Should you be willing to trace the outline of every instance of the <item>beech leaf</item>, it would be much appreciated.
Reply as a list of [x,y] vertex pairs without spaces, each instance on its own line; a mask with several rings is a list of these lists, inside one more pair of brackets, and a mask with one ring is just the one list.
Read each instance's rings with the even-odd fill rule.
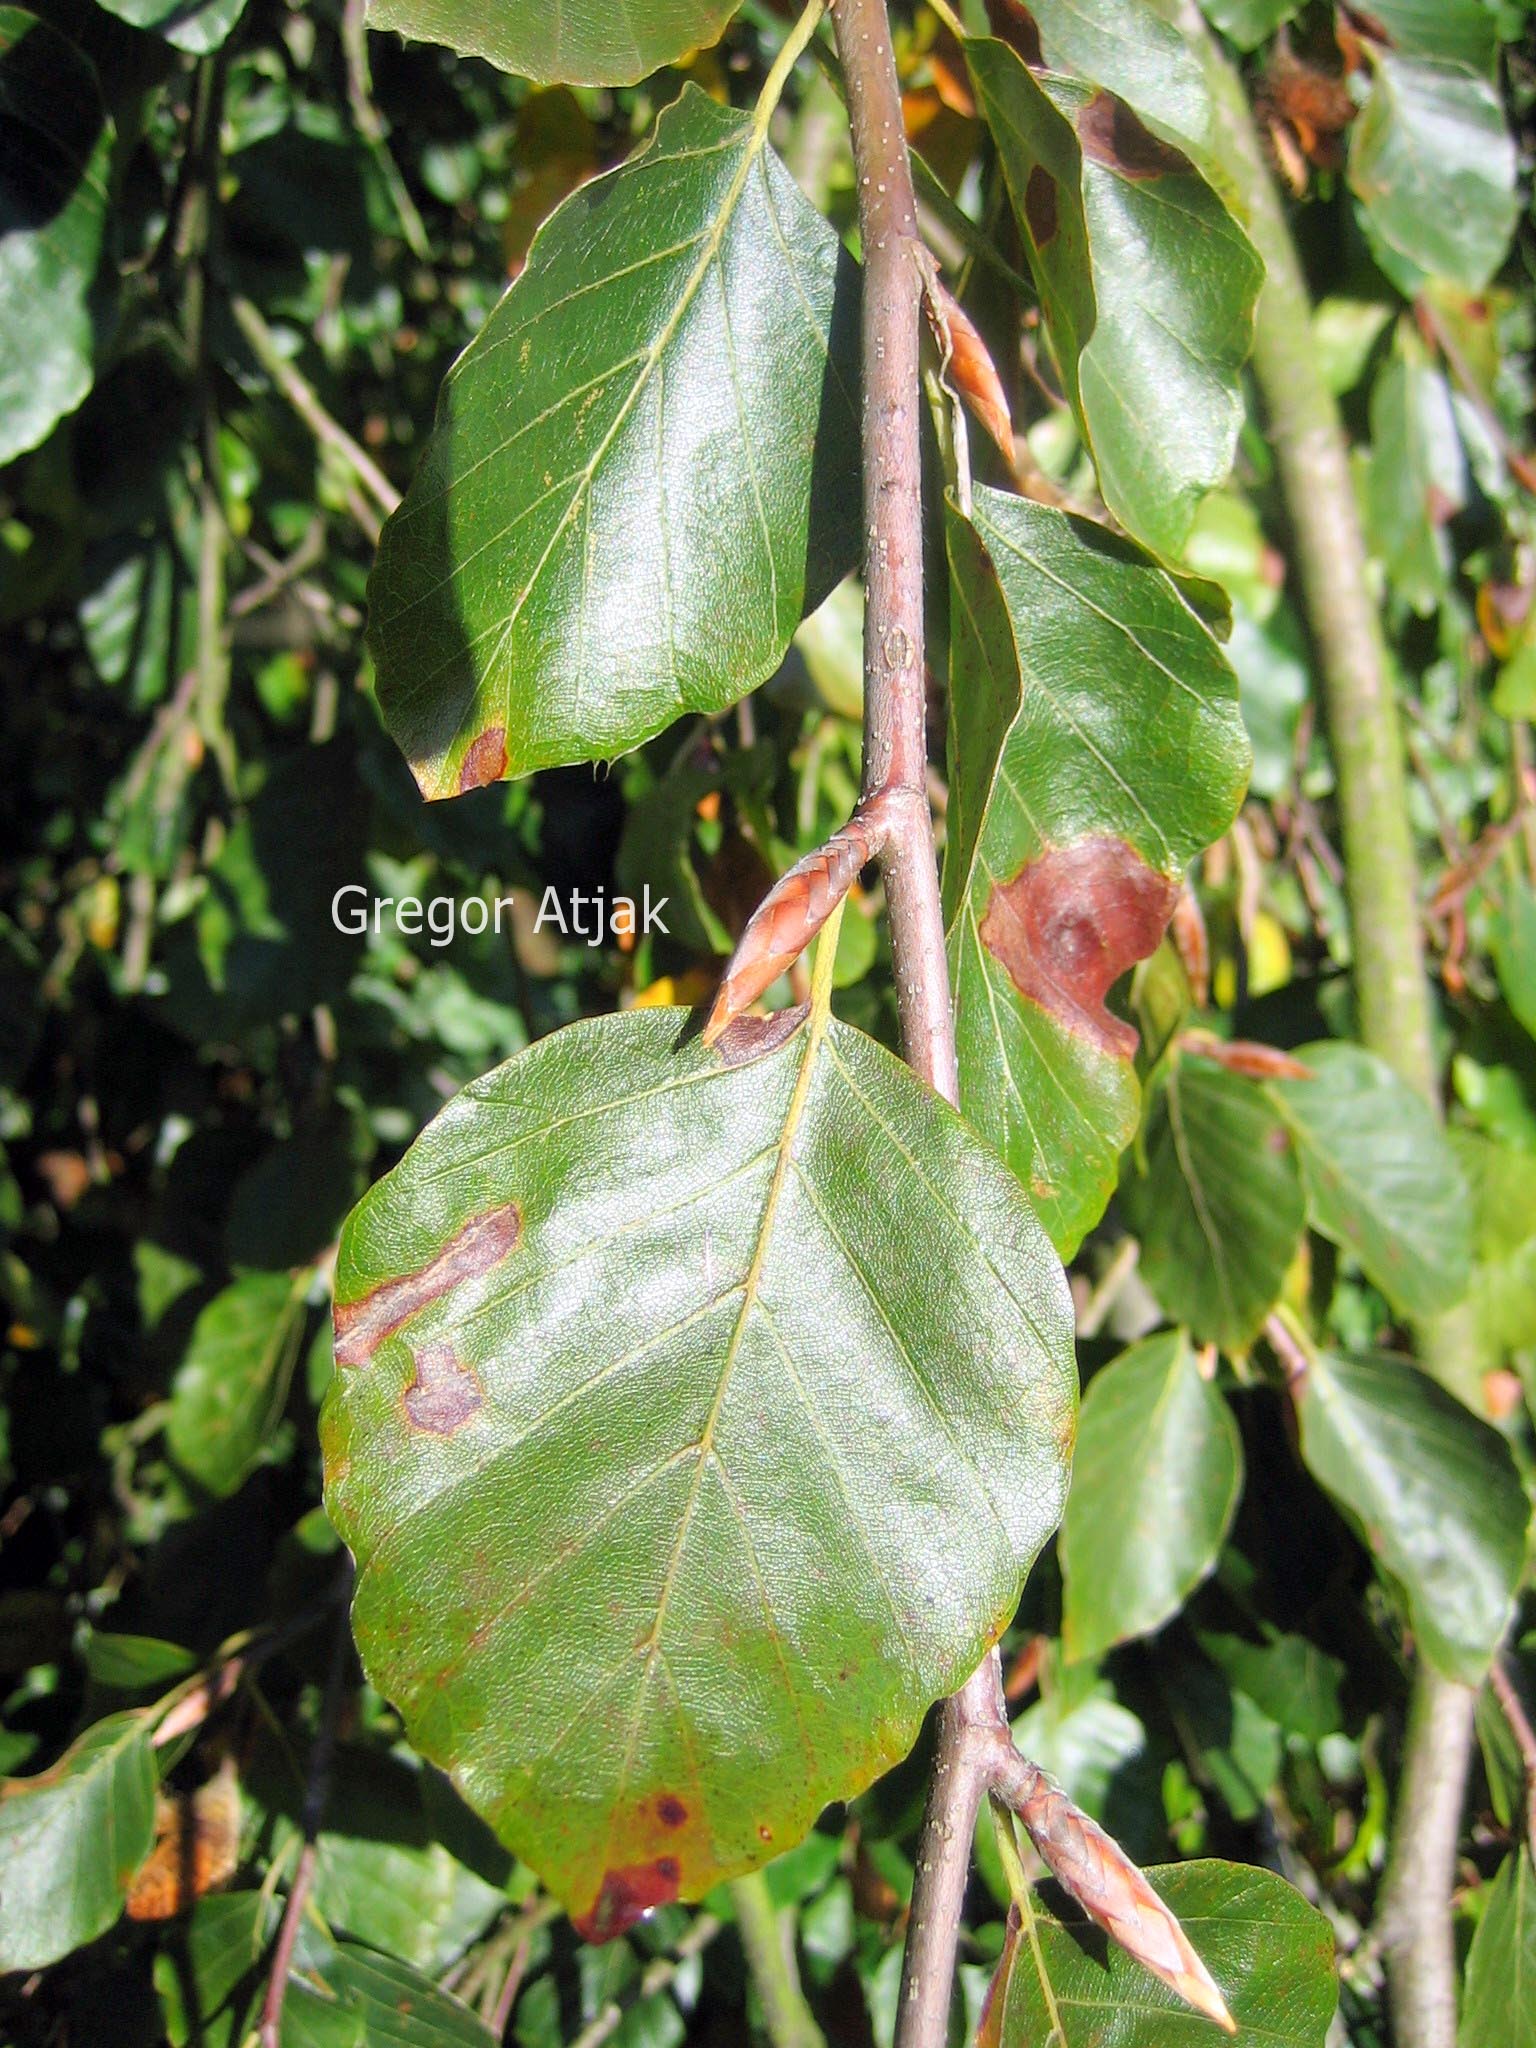
[[428,797],[448,796],[537,767],[619,755],[685,713],[719,712],[776,669],[801,618],[851,567],[857,544],[858,465],[851,263],[766,144],[767,118],[716,105],[691,85],[661,116],[652,140],[621,168],[573,193],[541,229],[523,271],[443,383],[433,437],[408,495],[385,529],[370,587],[370,636],[382,715]]
[[0,6],[0,120],[8,134],[0,166],[0,465],[39,445],[61,418],[78,408],[93,383],[97,334],[97,275],[106,229],[113,134],[91,64],[54,26],[15,6]]
[[373,29],[393,29],[411,38],[442,43],[462,54],[483,57],[502,68],[540,83],[620,85],[633,83],[717,40],[741,0],[567,0],[551,7],[497,4],[497,0],[369,0],[368,17]]
[[1002,41],[969,42],[967,58],[982,112],[996,140],[1016,217],[1026,243],[1066,388],[1093,454],[1105,503],[1127,529],[1168,558],[1179,556],[1201,498],[1227,475],[1245,410],[1239,374],[1249,352],[1263,267],[1247,238],[1185,155],[1153,135],[1124,101],[1075,79],[1035,75]]
[[1123,1191],[1130,1220],[1142,1239],[1141,1270],[1167,1313],[1188,1325],[1196,1338],[1239,1351],[1250,1343],[1278,1298],[1302,1236],[1306,1216],[1301,1180],[1290,1135],[1260,1085],[1200,1057],[1184,1056],[1171,1066],[1153,1111],[1145,1173],[1128,1177]]
[[1214,641],[1162,571],[1136,548],[1054,510],[978,486],[972,522],[950,511],[951,629],[950,812],[944,883],[962,1096],[970,1118],[1019,1175],[1064,1256],[1101,1216],[1138,1117],[1134,1030],[1104,1006],[1115,978],[1156,947],[1177,897],[1184,863],[1226,829],[1239,803],[1250,758],[1232,674]]
[[1444,1674],[1472,1686],[1480,1682],[1507,1627],[1524,1560],[1530,1506],[1506,1440],[1406,1357],[1324,1355],[1314,1360],[1298,1387],[1302,1455],[1312,1475],[1350,1517],[1382,1569],[1403,1589],[1414,1633],[1424,1656]]
[[[1337,2000],[1331,1931],[1325,1918],[1282,1878],[1268,1871],[1209,1859],[1153,1868],[1145,1872],[1215,1981],[1236,2024],[1237,2041],[1263,2041],[1271,2048],[1322,2048]],[[1033,1930],[1024,1929],[1015,1908],[978,2036],[978,2048],[1039,2048],[1054,2037],[1072,2048],[1204,2048],[1221,2037],[1216,2028],[1094,1928],[1085,1914],[1056,1895],[1061,1910],[1049,1911],[1037,1893]],[[1064,2033],[1059,2020],[1069,2012],[1071,2022]]]
[[1192,1347],[1184,1332],[1171,1330],[1135,1346],[1095,1374],[1082,1402],[1074,1477],[1058,1546],[1065,1580],[1063,1642],[1070,1659],[1096,1658],[1121,1641],[1151,1633],[1179,1609],[1195,1586],[1213,1568],[1236,1506],[1242,1483],[1241,1440],[1227,1401],[1199,1372]]
[[1327,1238],[1354,1253],[1368,1277],[1406,1317],[1427,1317],[1452,1307],[1466,1292],[1470,1277],[1470,1192],[1459,1162],[1425,1101],[1379,1058],[1354,1045],[1324,1042],[1299,1048],[1296,1057],[1311,1070],[1312,1078],[1272,1081],[1268,1091],[1295,1139],[1311,1224]]
[[371,1678],[403,1713],[410,1736],[572,1909],[587,1938],[606,1939],[663,1899],[690,1897],[794,1844],[830,1800],[850,1797],[909,1749],[927,1706],[962,1680],[1014,1611],[1024,1574],[1060,1515],[1073,1425],[1072,1330],[1063,1273],[1015,1181],[959,1118],[890,1054],[821,1010],[739,1023],[715,1051],[679,1039],[684,1012],[640,1010],[566,1027],[463,1091],[356,1209],[342,1237],[336,1276],[338,1369],[322,1417],[329,1514],[358,1561],[355,1631]]
[[152,1846],[157,1778],[148,1730],[142,1713],[114,1713],[86,1730],[51,1768],[35,1776],[0,1781],[0,1971],[40,1969],[105,1932],[119,1918],[129,1882]]

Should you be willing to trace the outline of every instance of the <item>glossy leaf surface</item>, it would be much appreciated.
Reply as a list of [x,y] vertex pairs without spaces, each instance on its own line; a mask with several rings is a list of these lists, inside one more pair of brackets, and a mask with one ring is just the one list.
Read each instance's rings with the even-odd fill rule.
[[1306,1211],[1296,1157],[1288,1132],[1258,1085],[1199,1057],[1184,1057],[1171,1069],[1153,1114],[1145,1174],[1128,1179],[1123,1190],[1133,1225],[1142,1237],[1142,1271],[1167,1312],[1187,1324],[1197,1338],[1240,1350],[1252,1340],[1277,1298],[1302,1234]]
[[574,193],[539,232],[526,267],[444,382],[429,450],[403,504],[386,528],[370,587],[370,633],[384,718],[427,796],[443,797],[540,766],[618,755],[686,712],[716,712],[743,696],[777,666],[800,619],[854,560],[858,489],[850,265],[766,144],[766,121],[717,105],[689,86],[630,163]]
[[849,1796],[908,1749],[927,1704],[960,1681],[1012,1612],[1023,1574],[1059,1516],[1074,1418],[1070,1314],[1061,1269],[1011,1175],[946,1107],[873,1041],[828,1020],[750,1025],[740,1065],[679,1039],[683,1012],[637,1011],[564,1029],[464,1091],[353,1212],[337,1267],[338,1368],[323,1418],[330,1514],[359,1561],[355,1629],[374,1682],[403,1710],[413,1738],[601,1939],[665,1897],[690,1896],[794,1843],[830,1799]]
[[1051,70],[1069,74],[1109,91],[1134,108],[1153,132],[1201,162],[1209,152],[1213,115],[1210,94],[1198,55],[1176,24],[1166,0],[1032,0],[1028,10],[1037,25],[1044,62]]
[[1058,1544],[1065,1581],[1063,1643],[1069,1658],[1094,1658],[1128,1638],[1151,1633],[1177,1611],[1198,1582],[1212,1570],[1235,1509],[1242,1479],[1241,1440],[1227,1401],[1200,1372],[1186,1334],[1171,1330],[1137,1345],[1094,1375],[1082,1402],[1073,1482]]
[[1137,550],[1057,511],[978,487],[973,524],[950,513],[952,711],[949,734],[951,805],[944,885],[963,1102],[971,1119],[1019,1174],[1059,1249],[1068,1254],[1101,1214],[1136,1122],[1135,1033],[1103,1003],[1115,979],[1156,946],[1172,909],[1184,863],[1227,826],[1240,800],[1249,758],[1232,674],[1215,644],[1164,574]]
[[1013,205],[1039,286],[1058,362],[1094,458],[1105,503],[1130,532],[1169,558],[1179,555],[1201,497],[1227,475],[1244,412],[1239,372],[1249,352],[1262,264],[1240,228],[1185,156],[1153,136],[1123,101],[1078,80],[1034,75],[1006,43],[984,40],[967,45],[967,57],[981,110],[997,142]]
[[[1336,2003],[1332,1936],[1325,1918],[1282,1878],[1268,1871],[1209,1860],[1153,1868],[1147,1874],[1204,1961],[1237,2024],[1237,2038],[1284,2048],[1322,2048]],[[1036,1895],[1035,1948],[1014,1917],[978,2039],[978,2048],[1039,2048],[1053,2036],[1068,2048],[1205,2048],[1221,2034],[1064,1903],[1059,1917]]]
[[95,284],[105,233],[112,132],[92,68],[81,52],[52,26],[18,7],[0,7],[0,122],[7,139],[0,157],[0,464],[38,445],[61,417],[75,410],[92,386],[96,345]]
[[1470,1191],[1454,1153],[1424,1100],[1377,1057],[1354,1045],[1324,1042],[1299,1048],[1295,1056],[1312,1069],[1313,1079],[1271,1082],[1268,1091],[1295,1139],[1311,1226],[1356,1256],[1367,1275],[1401,1314],[1424,1318],[1453,1306],[1466,1291],[1470,1273]]
[[41,1968],[106,1931],[119,1917],[128,1883],[152,1845],[157,1777],[149,1737],[142,1714],[121,1712],[89,1728],[50,1769],[31,1778],[11,1778],[0,1783],[0,1971]]
[[1406,1359],[1383,1355],[1347,1357],[1330,1353],[1313,1362],[1299,1397],[1302,1454],[1312,1474],[1350,1516],[1381,1566],[1402,1588],[1422,1653],[1447,1676],[1478,1684],[1506,1627],[1524,1559],[1529,1504],[1505,1439]]
[[1515,146],[1506,128],[1500,96],[1491,81],[1464,66],[1380,51],[1374,56],[1372,93],[1350,136],[1349,176],[1374,228],[1389,248],[1426,273],[1478,290],[1485,286],[1505,255],[1517,216]]
[[370,25],[416,39],[443,43],[460,53],[484,57],[501,68],[539,82],[608,85],[631,83],[717,39],[740,0],[567,0],[551,7],[498,4],[498,0],[369,0]]
[[248,0],[147,0],[145,0],[104,0],[110,11],[135,27],[157,33],[176,48],[195,55],[206,55],[221,47],[243,15]]

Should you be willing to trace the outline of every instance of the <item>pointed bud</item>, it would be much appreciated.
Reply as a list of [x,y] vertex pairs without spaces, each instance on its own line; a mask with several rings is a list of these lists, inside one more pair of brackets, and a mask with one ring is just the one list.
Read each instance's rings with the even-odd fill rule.
[[878,855],[885,842],[887,823],[880,798],[859,807],[850,821],[823,846],[801,860],[776,883],[750,919],[723,976],[701,1037],[711,1046],[804,951],[851,888],[860,870]]
[[992,358],[978,330],[950,292],[936,277],[929,280],[928,301],[930,314],[947,359],[943,369],[946,381],[966,402],[1012,469],[1015,463],[1015,442],[1007,396]]
[[1230,2033],[1238,2031],[1220,1992],[1175,1917],[1131,1859],[1039,1768],[1010,1749],[999,1769],[998,1796],[1018,1815],[1044,1862],[1071,1897],[1119,1945],[1196,2010]]

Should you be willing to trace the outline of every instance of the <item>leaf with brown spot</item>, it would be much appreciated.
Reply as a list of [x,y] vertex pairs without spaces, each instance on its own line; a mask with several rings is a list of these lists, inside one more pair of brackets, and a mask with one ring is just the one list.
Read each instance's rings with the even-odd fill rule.
[[1000,41],[976,40],[966,46],[980,109],[996,140],[1066,390],[1096,463],[1104,502],[1127,529],[1170,560],[1177,560],[1201,499],[1229,470],[1244,409],[1239,373],[1249,351],[1262,264],[1239,227],[1190,161],[1111,92],[1059,76],[1036,76]]
[[1105,1005],[1116,978],[1155,948],[1175,904],[1184,865],[1231,823],[1250,761],[1233,677],[1219,649],[1165,574],[1139,551],[1057,511],[978,487],[972,523],[950,512],[951,619],[950,826],[944,880],[963,1106],[1022,1179],[1060,1250],[1071,1251],[1101,1214],[1138,1117],[1134,1030]]
[[357,1560],[356,1634],[370,1677],[403,1714],[410,1736],[600,1940],[667,1898],[689,1898],[795,1844],[829,1801],[850,1797],[909,1750],[931,1701],[958,1686],[1015,1609],[1024,1574],[1061,1512],[1075,1404],[1070,1303],[1060,1265],[1013,1177],[965,1123],[886,1050],[828,1015],[823,987],[810,1011],[738,1022],[710,1049],[678,1009],[642,1009],[568,1026],[459,1093],[351,1216],[337,1253],[338,1358],[322,1418],[327,1511]]

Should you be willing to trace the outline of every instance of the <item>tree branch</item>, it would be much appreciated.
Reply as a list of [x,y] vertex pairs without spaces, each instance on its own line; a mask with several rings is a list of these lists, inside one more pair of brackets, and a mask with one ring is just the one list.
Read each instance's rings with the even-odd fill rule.
[[[1343,831],[1361,1038],[1438,1108],[1438,1077],[1418,906],[1419,880],[1409,818],[1399,716],[1375,607],[1342,420],[1318,365],[1306,279],[1240,83],[1191,0],[1183,0],[1184,31],[1204,54],[1217,105],[1223,166],[1267,270],[1253,357],[1294,536],[1308,619],[1320,661]],[[1473,1691],[1438,1675],[1421,1658],[1413,1684],[1393,1847],[1378,1912],[1378,1932],[1387,1960],[1395,2036],[1401,2048],[1456,2048],[1456,1970],[1450,1894],[1473,1732]],[[1475,1345],[1463,1314],[1456,1311],[1419,1329],[1419,1354],[1430,1374],[1476,1398]]]

